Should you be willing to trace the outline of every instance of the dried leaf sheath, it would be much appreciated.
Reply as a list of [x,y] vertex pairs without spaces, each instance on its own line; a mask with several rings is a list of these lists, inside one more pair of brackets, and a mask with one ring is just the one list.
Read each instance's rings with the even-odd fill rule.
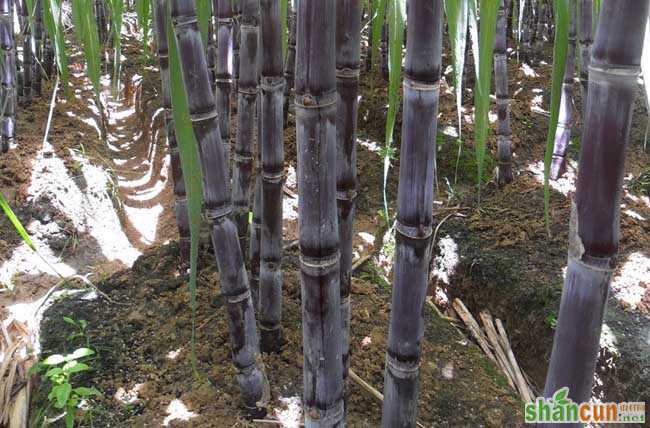
[[198,144],[203,174],[203,184],[206,215],[212,224],[212,239],[219,268],[221,292],[226,298],[233,359],[238,371],[237,378],[243,398],[244,405],[250,408],[263,407],[268,399],[269,387],[263,368],[258,362],[259,338],[248,283],[248,279],[235,225],[230,218],[232,208],[228,183],[229,178],[223,144],[220,139],[220,133],[214,96],[212,95],[205,53],[198,27],[194,1],[171,0],[171,13],[191,119]]
[[403,90],[404,95],[399,185],[397,201],[396,244],[392,298],[384,386],[384,399],[382,411],[382,427],[415,427],[419,389],[419,366],[424,325],[422,314],[427,288],[433,220],[433,194],[435,170],[437,116],[440,79],[443,1],[414,0],[409,3],[407,18],[408,31]]

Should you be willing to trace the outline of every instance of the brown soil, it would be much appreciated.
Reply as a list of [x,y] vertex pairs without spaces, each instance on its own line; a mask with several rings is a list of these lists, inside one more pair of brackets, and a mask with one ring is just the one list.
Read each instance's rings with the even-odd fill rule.
[[[97,426],[159,426],[171,401],[178,398],[196,416],[190,420],[190,425],[203,427],[256,426],[243,419],[237,406],[239,394],[234,379],[235,371],[230,359],[227,320],[218,288],[218,278],[213,257],[206,246],[202,248],[199,274],[196,348],[199,376],[192,375],[190,335],[191,318],[186,280],[177,270],[179,262],[176,244],[172,244],[150,251],[136,262],[132,270],[120,272],[100,284],[101,289],[120,304],[111,304],[103,299],[86,300],[82,297],[61,300],[46,312],[42,330],[43,353],[68,352],[84,344],[84,339],[66,342],[65,337],[74,330],[61,319],[65,316],[88,321],[90,346],[98,350],[98,356],[90,363],[95,370],[84,381],[96,386],[104,392],[104,397],[85,419]],[[423,344],[422,379],[418,420],[428,426],[448,425],[461,426],[514,426],[521,418],[519,400],[508,387],[505,379],[485,358],[481,351],[428,308],[426,315],[428,330]],[[372,282],[373,271],[360,272],[353,282],[352,370],[381,391],[389,311],[389,290]],[[269,415],[284,407],[278,398],[300,396],[302,375],[300,290],[297,265],[298,255],[295,250],[286,253],[283,261],[284,279],[283,325],[286,342],[281,354],[264,355],[263,359],[272,389],[273,400],[267,408]],[[352,383],[348,393],[348,425],[354,427],[379,426],[381,405]],[[130,403],[119,402],[126,397],[135,400]],[[39,394],[45,394],[47,388],[42,385]],[[172,360],[170,352],[180,351]],[[186,426],[177,421],[171,426]]]

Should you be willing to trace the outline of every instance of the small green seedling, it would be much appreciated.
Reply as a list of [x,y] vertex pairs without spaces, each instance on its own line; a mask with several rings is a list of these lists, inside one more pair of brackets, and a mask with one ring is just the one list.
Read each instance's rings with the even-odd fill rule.
[[75,327],[77,331],[67,336],[67,341],[71,342],[78,338],[85,338],[86,345],[89,347],[89,337],[87,334],[86,329],[87,325],[87,321],[83,320],[74,321],[74,319],[64,316],[63,319],[65,322]]
[[73,386],[72,379],[74,374],[90,370],[90,366],[78,360],[94,354],[94,350],[87,348],[79,348],[70,354],[65,355],[55,354],[48,357],[34,366],[30,371],[31,374],[40,373],[44,372],[43,376],[50,381],[52,386],[47,397],[51,406],[64,411],[66,428],[72,428],[74,425],[74,418],[76,409],[82,407],[87,401],[93,397],[101,397],[102,395],[96,388],[79,386],[77,387]]

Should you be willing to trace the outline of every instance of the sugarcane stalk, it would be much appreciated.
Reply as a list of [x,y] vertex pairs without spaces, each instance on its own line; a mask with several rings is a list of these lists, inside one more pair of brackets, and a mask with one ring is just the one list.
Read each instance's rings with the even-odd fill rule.
[[571,215],[568,263],[551,357],[544,392],[546,398],[562,387],[569,387],[568,396],[577,403],[590,400],[599,348],[599,343],[609,284],[616,265],[619,240],[621,194],[625,157],[635,96],[638,91],[637,81],[649,4],[647,0],[603,0],[599,23],[594,42],[589,69],[589,84],[576,192]]
[[32,76],[32,91],[35,96],[40,96],[42,92],[42,70],[41,65],[43,58],[42,54],[43,50],[43,0],[34,0],[34,21],[33,25],[34,29],[34,56]]
[[[382,29],[380,45],[380,59],[381,75],[384,80],[387,81],[389,80],[389,62],[388,55],[389,57],[388,40],[388,21],[384,20],[382,24]],[[384,6],[388,7],[388,1],[386,1]],[[384,16],[388,16],[386,12],[384,12]]]
[[495,84],[497,103],[497,158],[498,162],[497,175],[497,182],[500,187],[513,181],[512,163],[511,133],[510,124],[510,112],[508,90],[507,45],[507,25],[510,0],[501,0],[497,18],[496,34],[494,52],[494,62]]
[[280,14],[280,2],[276,0],[260,0],[261,60],[261,138],[260,143],[262,163],[262,216],[260,266],[260,328],[261,348],[263,352],[279,352],[282,342],[281,316],[282,302],[282,272],[281,268],[282,246],[282,210],[284,170],[283,129],[284,80],[283,71],[282,40]]
[[103,0],[95,0],[95,11],[97,23],[98,33],[99,38],[101,43],[105,43],[108,38],[108,22],[106,9]]
[[531,56],[531,50],[532,28],[534,20],[533,13],[533,9],[534,9],[532,4],[533,0],[524,0],[524,5],[522,14],[521,37],[521,43],[522,47],[521,50],[522,55],[521,56],[524,61],[529,61]]
[[353,248],[355,202],[357,195],[357,164],[356,141],[358,105],[358,92],[360,69],[360,36],[361,10],[359,0],[337,0],[336,61],[336,79],[338,99],[337,118],[337,204],[340,247],[341,256],[340,263],[340,280],[342,339],[342,355],[344,386],[349,370],[351,304],[350,295]]
[[0,123],[0,153],[6,153],[13,142],[15,137],[15,116],[16,94],[16,59],[14,34],[13,5],[12,0],[0,0],[0,53],[2,56],[2,61],[0,64],[0,106],[2,113]]
[[43,51],[43,68],[48,78],[52,78],[54,74],[55,70],[54,63],[54,51],[51,39],[49,35],[45,32]]
[[217,60],[217,46],[216,42],[215,31],[214,31],[216,23],[213,22],[213,19],[210,19],[208,23],[207,46],[207,57],[210,80],[212,89],[215,94],[217,89],[216,85],[217,81],[217,72],[216,68]]
[[336,81],[335,48],[336,0],[299,0],[297,10],[297,21],[295,87],[296,130],[298,151],[299,228],[303,329],[303,402],[306,427],[344,427],[342,365],[340,332],[341,328],[339,250],[336,192]]
[[236,377],[240,388],[245,406],[252,409],[264,407],[269,397],[269,387],[263,366],[258,360],[259,339],[244,261],[237,237],[237,229],[230,217],[232,206],[228,183],[229,179],[224,146],[220,139],[220,132],[215,99],[211,89],[206,57],[197,22],[195,2],[191,0],[171,0],[171,15],[192,124],[198,145],[202,169],[205,213],[211,224],[212,240],[219,269],[221,294],[226,298],[233,359],[238,372]]
[[439,0],[411,0],[407,13],[407,28],[408,32],[403,85],[403,113],[399,179],[397,202],[396,245],[391,310],[384,382],[384,400],[382,410],[382,427],[413,427],[416,423],[419,388],[419,367],[424,329],[423,310],[427,289],[433,227],[433,201],[434,179],[436,172],[436,137],[441,59],[443,2]]
[[217,60],[216,61],[216,100],[221,140],[224,145],[228,172],[230,168],[230,126],[231,108],[230,101],[233,73],[233,13],[231,1],[217,0],[213,0],[213,9],[215,14],[216,22]]
[[294,82],[295,57],[296,49],[296,9],[295,4],[291,5],[294,2],[288,1],[288,15],[287,13],[288,24],[287,54],[285,60],[284,74],[285,80],[284,94],[285,98],[284,115],[284,121],[285,127],[287,122],[289,109],[293,90]]
[[190,227],[185,184],[181,164],[179,149],[176,137],[172,108],[169,61],[169,50],[167,38],[167,6],[165,0],[155,0],[152,6],[157,53],[159,59],[161,78],[162,106],[164,110],[165,131],[170,153],[171,174],[175,199],[175,205],[174,209],[179,233],[179,250],[182,261],[189,263],[190,257]]
[[[259,95],[255,107],[257,116],[256,149],[255,177],[253,199],[252,220],[250,226],[250,234],[249,251],[251,278],[250,279],[250,286],[253,297],[254,307],[259,311],[259,278],[260,262],[261,240],[262,206],[262,190],[261,149],[260,145],[261,139],[261,102]],[[258,46],[261,44],[258,37]],[[259,48],[258,50],[258,58],[259,56]]]
[[[237,226],[240,244],[243,251],[247,247],[247,243],[250,203],[250,192],[253,163],[252,147],[255,136],[256,104],[258,91],[257,86],[259,78],[257,63],[259,28],[258,24],[259,16],[259,0],[243,0],[240,30],[241,43],[237,111],[237,128],[235,144],[232,194],[233,202],[233,218]],[[253,301],[257,302],[255,290],[253,290]]]
[[568,0],[570,15],[570,19],[568,35],[568,46],[563,84],[562,83],[560,106],[551,165],[550,175],[551,179],[555,180],[562,176],[566,170],[566,152],[570,142],[573,123],[573,84],[575,67],[576,45],[576,5],[575,0]]
[[547,6],[545,0],[538,0],[537,7],[538,5],[537,14],[536,36],[535,43],[535,52],[539,59],[542,57],[544,44],[547,42],[548,32],[547,28],[548,24]]
[[23,17],[23,26],[22,30],[23,36],[23,50],[22,54],[23,58],[22,65],[23,74],[22,83],[22,100],[25,104],[31,102],[32,96],[32,78],[34,58],[33,57],[31,27],[28,18],[29,13],[27,3],[23,2],[21,9],[21,13]]
[[581,96],[583,107],[583,114],[586,110],[586,102],[588,97],[589,63],[591,55],[592,35],[593,4],[592,0],[579,0],[579,12],[580,10],[578,30],[579,31],[580,53],[580,72]]
[[238,84],[240,65],[240,45],[241,37],[240,32],[242,8],[242,0],[232,0],[233,16],[233,67],[232,88],[232,93],[236,94],[238,91]]

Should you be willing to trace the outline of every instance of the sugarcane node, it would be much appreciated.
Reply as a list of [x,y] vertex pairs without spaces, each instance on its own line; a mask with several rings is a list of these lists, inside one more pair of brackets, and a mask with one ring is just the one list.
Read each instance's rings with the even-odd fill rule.
[[198,25],[197,16],[194,14],[190,15],[176,15],[172,17],[172,22],[175,28],[175,30],[179,27],[183,27],[187,26]]
[[284,90],[285,80],[284,76],[262,76],[260,80],[260,87],[263,91],[270,92],[280,91]]
[[420,81],[412,79],[405,77],[403,81],[404,88],[413,90],[418,91],[439,91],[440,83],[438,79],[434,82],[428,82]]
[[639,65],[636,64],[632,65],[616,65],[606,64],[590,61],[588,68],[589,70],[589,80],[596,76],[593,74],[613,75],[619,78],[624,78],[635,79],[639,74],[641,70]]
[[386,366],[389,371],[396,377],[400,379],[417,379],[419,374],[420,362],[418,361],[400,361],[398,358],[387,353],[386,358]]
[[337,79],[341,79],[358,80],[360,76],[360,68],[337,68],[336,71],[336,77]]
[[198,112],[190,113],[190,120],[194,123],[205,121],[213,119],[217,117],[217,112],[216,108],[214,108],[206,112]]
[[337,200],[340,201],[353,201],[357,199],[358,194],[357,190],[353,188],[354,189],[342,190],[337,190]]
[[244,163],[245,164],[252,163],[253,159],[253,157],[249,154],[243,154],[236,151],[235,151],[233,155],[233,160],[236,162]]
[[313,109],[314,108],[323,108],[332,106],[336,106],[338,95],[336,91],[332,91],[318,96],[307,93],[308,94],[296,94],[294,103],[297,108]]
[[228,295],[222,292],[223,294],[227,299],[228,303],[235,304],[241,303],[241,302],[246,300],[251,297],[251,295],[250,290],[246,289],[244,292],[233,295]]
[[433,231],[433,227],[429,225],[423,225],[413,226],[407,225],[403,223],[398,219],[395,223],[395,230],[404,236],[408,238],[422,240],[427,239],[432,236]]
[[319,258],[310,257],[306,256],[301,253],[299,257],[301,266],[301,268],[305,274],[312,276],[323,276],[331,272],[339,270],[340,255],[340,251],[337,250],[334,254]]
[[210,208],[205,207],[204,212],[206,219],[215,224],[219,223],[225,219],[230,215],[232,211],[232,206],[230,202],[226,204],[221,206],[222,207]]
[[284,180],[285,176],[284,171],[279,172],[271,171],[268,172],[263,169],[261,174],[263,181],[264,181],[268,183],[282,183]]

